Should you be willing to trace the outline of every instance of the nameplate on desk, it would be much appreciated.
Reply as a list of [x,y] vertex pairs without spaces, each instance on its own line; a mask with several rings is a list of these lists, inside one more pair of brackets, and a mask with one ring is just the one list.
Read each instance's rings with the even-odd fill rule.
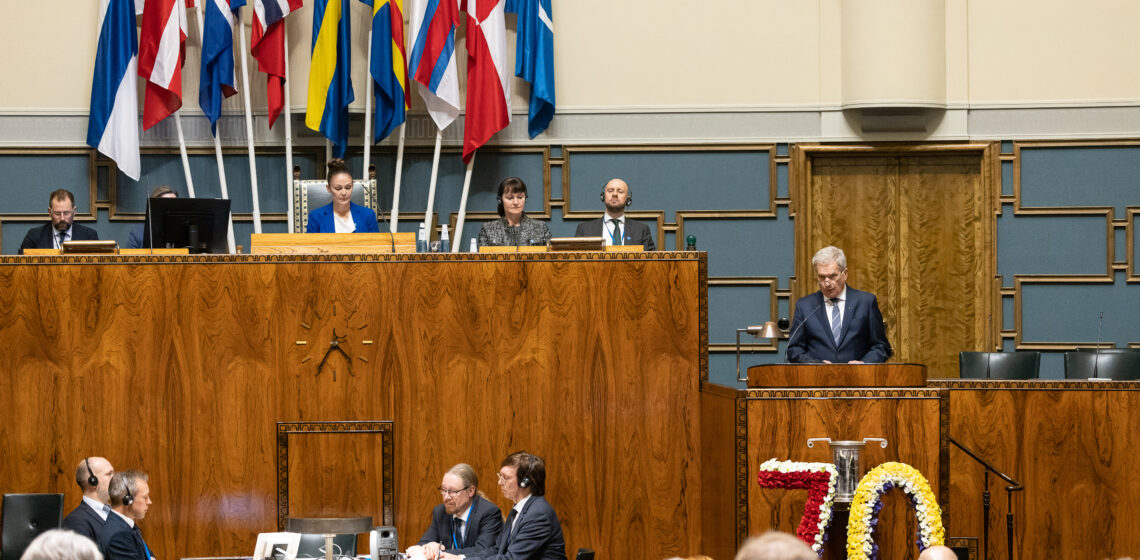
[[548,252],[547,246],[539,245],[537,246],[479,246],[479,253],[533,253]]
[[282,234],[274,233],[252,234],[250,244],[251,254],[364,254],[391,253],[395,244],[395,253],[415,253],[415,233],[409,232],[391,233],[346,233]]

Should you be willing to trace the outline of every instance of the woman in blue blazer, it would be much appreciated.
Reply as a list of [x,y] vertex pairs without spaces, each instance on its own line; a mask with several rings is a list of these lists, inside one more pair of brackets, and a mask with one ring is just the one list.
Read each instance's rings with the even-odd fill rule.
[[333,199],[332,203],[315,209],[309,212],[306,233],[356,233],[379,232],[378,222],[374,211],[368,208],[351,202],[353,187],[353,178],[344,160],[338,158],[331,160],[328,164],[327,182],[326,187]]

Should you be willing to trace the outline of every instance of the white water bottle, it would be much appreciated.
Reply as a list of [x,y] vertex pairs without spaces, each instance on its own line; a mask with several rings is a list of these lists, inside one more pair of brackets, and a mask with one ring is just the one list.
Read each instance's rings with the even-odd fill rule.
[[440,252],[446,253],[450,251],[450,247],[448,229],[448,224],[441,224],[440,248]]
[[426,228],[425,224],[421,222],[419,225],[419,228],[417,238],[417,252],[424,253],[428,251],[428,246]]
[[478,247],[477,238],[473,237],[470,240],[469,252],[474,253],[478,253],[479,251]]

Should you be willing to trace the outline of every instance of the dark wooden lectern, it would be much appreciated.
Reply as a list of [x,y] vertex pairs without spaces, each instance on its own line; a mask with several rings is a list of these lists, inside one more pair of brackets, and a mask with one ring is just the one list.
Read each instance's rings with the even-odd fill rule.
[[[830,438],[834,440],[861,440],[870,436],[888,439],[887,448],[869,444],[862,452],[863,473],[884,462],[897,461],[912,465],[927,476],[943,510],[943,523],[948,519],[948,391],[925,387],[925,366],[916,364],[774,364],[753,366],[748,371],[749,383],[737,416],[738,499],[746,502],[738,505],[738,539],[770,528],[793,533],[803,512],[807,492],[761,488],[756,482],[759,465],[769,459],[821,462],[833,462],[828,444],[806,447],[808,438]],[[876,537],[884,558],[916,558],[915,534],[917,527],[914,510],[900,491],[886,493]],[[846,514],[842,505],[828,534],[827,558],[845,558]]]

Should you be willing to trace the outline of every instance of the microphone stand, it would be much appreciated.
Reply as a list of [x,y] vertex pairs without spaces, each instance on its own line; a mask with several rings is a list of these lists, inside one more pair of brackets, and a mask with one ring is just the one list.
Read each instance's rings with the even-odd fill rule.
[[1103,320],[1103,311],[1100,311],[1098,317],[1098,335],[1097,344],[1095,348],[1094,363],[1093,379],[1097,379],[1098,377],[1099,349],[1101,341],[1101,337]]

